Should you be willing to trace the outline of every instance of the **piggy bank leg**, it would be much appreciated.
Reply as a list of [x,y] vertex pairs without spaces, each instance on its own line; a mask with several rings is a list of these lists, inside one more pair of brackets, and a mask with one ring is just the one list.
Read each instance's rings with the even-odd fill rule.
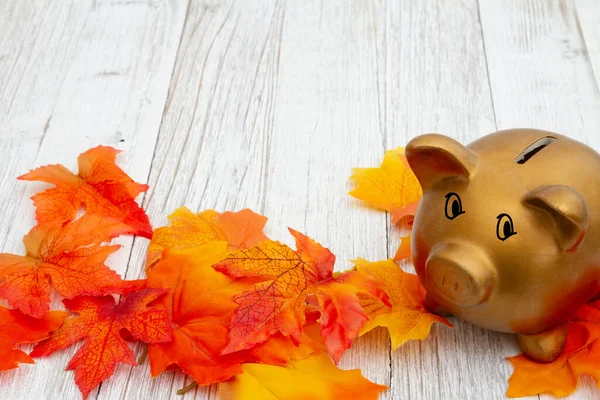
[[563,352],[567,337],[568,325],[564,324],[536,334],[517,334],[517,340],[523,352],[529,357],[535,361],[543,363],[548,363],[553,361]]
[[451,316],[451,313],[449,312],[436,301],[428,294],[426,294],[425,299],[425,305],[428,310],[433,313],[443,317],[447,317]]

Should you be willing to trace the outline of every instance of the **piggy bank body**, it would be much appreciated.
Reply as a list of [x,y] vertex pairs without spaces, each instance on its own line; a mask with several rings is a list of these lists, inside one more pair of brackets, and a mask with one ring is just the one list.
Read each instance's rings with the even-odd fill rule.
[[408,162],[422,185],[424,194],[414,221],[411,245],[416,272],[427,291],[428,307],[444,310],[476,325],[498,331],[515,333],[524,352],[537,361],[550,362],[560,354],[564,346],[569,318],[598,292],[600,277],[600,155],[590,148],[569,138],[550,132],[526,129],[516,129],[493,133],[466,146],[442,135],[428,134],[413,139],[406,148]]

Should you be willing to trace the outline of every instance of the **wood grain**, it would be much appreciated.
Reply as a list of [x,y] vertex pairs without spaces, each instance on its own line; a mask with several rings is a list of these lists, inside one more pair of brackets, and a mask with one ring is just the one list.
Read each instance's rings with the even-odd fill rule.
[[[422,133],[437,132],[452,136],[462,142],[467,143],[496,129],[477,5],[477,1],[427,1],[423,2],[388,2],[386,20],[381,25],[384,46],[381,79],[383,83],[386,147],[404,146],[412,137]],[[453,329],[434,325],[430,337],[421,342],[411,342],[392,353],[392,383],[389,396],[393,399],[496,399],[504,397],[506,382],[511,370],[503,358],[517,350],[509,335],[499,335],[452,318]],[[393,226],[389,226],[389,254],[395,254],[402,231]],[[414,271],[411,265],[405,265],[407,270]]]
[[[514,127],[533,127],[559,132],[586,143],[598,150],[600,146],[600,98],[593,69],[589,59],[585,38],[594,46],[598,46],[598,37],[583,37],[577,12],[572,1],[553,1],[532,0],[525,2],[509,2],[481,1],[481,11],[488,62],[489,73],[499,130]],[[598,13],[591,10],[587,13],[598,22]]]
[[[391,225],[386,214],[370,209],[348,196],[351,167],[379,165],[385,150],[404,145],[413,137],[424,132],[441,132],[466,143],[500,128],[533,127],[558,131],[600,149],[600,12],[596,0],[503,0],[423,1],[349,0],[261,1],[257,0],[27,1],[0,1],[0,218],[1,251],[22,252],[21,237],[34,224],[30,195],[44,186],[17,182],[14,178],[34,166],[58,161],[74,169],[79,152],[101,143],[127,150],[118,162],[137,180],[152,185],[142,200],[154,226],[166,224],[166,216],[176,208],[234,210],[249,207],[268,216],[267,235],[291,245],[288,226],[308,234],[337,254],[336,270],[346,270],[355,257],[377,260],[393,256],[403,229]],[[429,338],[391,351],[387,333],[380,328],[359,339],[341,361],[341,368],[360,368],[370,380],[390,386],[381,399],[503,399],[512,368],[503,358],[519,351],[512,336],[487,331],[453,319],[454,329],[435,326]],[[79,398],[71,373],[62,372],[75,349],[71,349],[0,376],[0,400]],[[168,372],[150,380],[148,362],[138,367],[123,366],[90,397],[105,399],[182,398],[174,393],[192,381],[181,372]],[[124,247],[110,264],[129,279],[142,277],[147,239],[120,239]],[[586,379],[572,399],[596,399],[600,394],[592,380]],[[216,386],[191,390],[184,399],[218,399]]]
[[[374,64],[363,62],[362,56],[375,48],[367,35],[371,24],[360,16],[367,10],[362,2],[355,2],[341,14],[338,7],[315,1],[300,3],[260,3],[247,1],[209,6],[192,3],[188,16],[150,179],[153,189],[144,202],[153,220],[162,220],[177,207],[184,205],[194,210],[209,208],[232,210],[248,207],[269,216],[268,235],[291,244],[287,226],[306,232],[333,250],[338,257],[337,270],[349,268],[349,259],[360,256],[376,259],[386,257],[385,215],[364,209],[354,214],[357,202],[345,194],[349,189],[348,177],[352,166],[376,163],[383,151],[383,137],[373,141],[370,132],[379,131]],[[389,383],[389,357],[387,339],[380,333],[368,339],[361,340],[343,360],[343,367],[361,368],[368,377],[380,383]],[[129,384],[136,384],[135,398],[146,398],[156,391],[173,394],[173,388],[182,388],[185,384],[182,373],[168,373],[150,382],[147,378],[147,367],[131,369]],[[140,275],[146,244],[137,240],[131,263],[138,266]],[[113,397],[122,384],[115,379],[106,386],[112,388],[99,397]],[[203,391],[186,395],[210,399],[215,392]],[[131,269],[128,277],[137,277]]]
[[[147,2],[65,1],[1,1],[0,7],[0,153],[2,160],[0,179],[0,239],[3,252],[23,253],[21,238],[33,225],[34,211],[29,197],[45,185],[17,182],[15,178],[30,169],[43,164],[60,162],[76,171],[76,156],[88,148],[101,144],[127,150],[118,162],[138,181],[146,183],[173,67],[186,9],[183,3],[160,1]],[[35,366],[26,366],[0,375],[0,399],[40,399],[79,398],[80,394],[74,382],[72,372],[63,372],[76,348],[72,348],[46,359],[40,359]],[[125,273],[133,238],[124,238],[118,241],[125,247],[110,259],[110,265],[121,274]]]
[[[594,82],[590,85],[589,90],[595,91],[598,96],[600,77],[600,14],[598,1],[592,0],[576,0],[575,4],[576,6],[575,10],[571,12],[572,18],[572,23],[574,23],[580,37],[580,43],[581,57],[589,63],[588,67],[591,73],[589,80]],[[596,131],[595,136],[599,136]],[[587,132],[588,135],[593,133]]]

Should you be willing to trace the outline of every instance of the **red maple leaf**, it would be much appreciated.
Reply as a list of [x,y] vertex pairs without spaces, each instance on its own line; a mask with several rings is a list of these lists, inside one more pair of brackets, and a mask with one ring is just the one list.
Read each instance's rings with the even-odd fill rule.
[[361,289],[353,284],[345,276],[333,277],[333,266],[336,258],[330,251],[308,237],[290,229],[291,234],[296,238],[297,252],[280,242],[266,241],[248,250],[240,250],[232,253],[225,259],[213,266],[218,270],[234,278],[251,277],[262,281],[232,298],[238,305],[230,322],[229,343],[224,350],[224,354],[246,349],[263,342],[278,331],[289,337],[295,342],[299,344],[305,322],[305,312],[309,304],[319,310],[323,339],[328,352],[337,363],[368,318],[361,306],[357,294]]
[[23,238],[27,253],[23,256],[4,253],[0,254],[0,297],[7,299],[12,306],[33,317],[41,317],[49,310],[50,296],[52,285],[63,297],[72,298],[79,295],[101,295],[117,293],[123,294],[140,287],[141,281],[123,281],[118,274],[104,264],[107,257],[121,247],[119,245],[105,246],[100,244],[104,239],[116,236],[125,225],[120,221],[95,215],[85,214],[80,218],[64,227],[44,224],[35,227]]
[[115,164],[115,159],[119,151],[111,147],[99,146],[82,153],[78,158],[79,172],[77,176],[60,164],[43,166],[19,177],[20,180],[41,181],[55,185],[55,187],[32,196],[36,209],[36,217],[39,223],[54,223],[60,225],[75,219],[79,210],[84,207],[87,212],[117,219],[124,223],[121,234],[129,233],[138,235],[148,238],[152,238],[152,229],[147,216],[143,209],[135,202],[136,196],[148,189],[148,185],[136,183]]
[[17,310],[11,310],[4,307],[0,306],[0,355],[0,371],[10,370],[18,367],[18,363],[27,363],[31,364],[35,362],[31,357],[22,351],[14,348],[17,345],[27,343],[35,343],[48,337],[52,331],[56,329],[62,324],[64,319],[68,316],[68,312],[58,311],[53,311],[46,314],[41,318],[35,318],[25,315]]
[[166,249],[153,269],[148,274],[148,286],[169,289],[169,294],[160,298],[160,303],[168,309],[174,326],[173,341],[149,345],[149,355],[152,375],[156,376],[172,366],[177,365],[198,383],[204,385],[224,381],[242,372],[241,363],[250,361],[274,364],[285,364],[292,358],[303,358],[317,349],[305,338],[301,346],[297,346],[281,335],[275,336],[250,350],[226,355],[220,355],[227,343],[228,325],[236,305],[231,298],[235,295],[248,288],[250,284],[234,280],[214,270],[211,266],[227,255],[227,242],[219,241],[181,250]]
[[67,370],[75,370],[75,380],[84,398],[104,380],[113,375],[117,362],[136,365],[134,354],[120,333],[122,329],[134,338],[149,343],[169,342],[172,338],[171,322],[166,309],[146,306],[168,290],[147,288],[130,294],[117,305],[112,296],[96,297],[82,296],[63,301],[66,306],[78,315],[65,321],[65,323],[46,340],[38,344],[32,351],[31,356],[36,357],[49,355],[60,349],[64,349],[80,339],[86,339],[84,344],[75,354],[67,366]]

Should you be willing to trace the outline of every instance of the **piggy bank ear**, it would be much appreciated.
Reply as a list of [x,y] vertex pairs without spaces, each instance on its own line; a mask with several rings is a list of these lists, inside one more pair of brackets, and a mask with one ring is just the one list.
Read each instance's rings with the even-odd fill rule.
[[417,137],[410,141],[405,150],[406,157],[411,168],[420,182],[424,190],[431,188],[434,184],[447,177],[460,177],[469,180],[474,172],[477,162],[477,155],[458,142],[448,137],[437,134],[426,134]]
[[584,239],[589,222],[590,215],[588,207],[584,199],[579,192],[569,186],[557,185],[538,187],[527,194],[524,199],[525,204],[535,209],[540,210],[549,216],[554,223],[562,249],[567,252],[575,252]]

